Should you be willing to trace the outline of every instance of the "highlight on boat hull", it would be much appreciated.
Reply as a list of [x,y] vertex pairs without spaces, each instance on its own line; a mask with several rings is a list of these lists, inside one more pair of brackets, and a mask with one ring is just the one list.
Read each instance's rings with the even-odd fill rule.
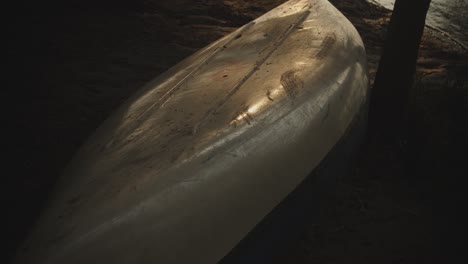
[[366,62],[364,46],[357,32],[347,19],[326,0],[291,0],[187,58],[145,86],[116,111],[81,148],[60,179],[56,192],[18,256],[17,263],[216,263],[234,251],[246,254],[238,246],[276,211],[285,207],[284,203],[330,155],[340,142],[356,141],[354,134],[362,135],[368,90]]

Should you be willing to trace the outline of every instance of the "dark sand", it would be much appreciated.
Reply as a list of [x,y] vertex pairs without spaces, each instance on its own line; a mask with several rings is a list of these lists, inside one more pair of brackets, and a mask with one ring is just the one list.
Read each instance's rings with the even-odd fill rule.
[[[175,0],[118,1],[98,1],[84,0],[50,5],[41,3],[13,8],[10,26],[6,32],[8,45],[7,64],[10,68],[7,78],[6,100],[6,117],[4,151],[9,157],[6,162],[8,173],[3,173],[2,200],[6,205],[1,234],[6,243],[7,259],[27,233],[51,191],[55,181],[78,147],[117,106],[144,84],[185,57],[227,33],[255,18],[284,1],[210,0],[201,1]],[[457,242],[462,222],[456,214],[464,195],[460,179],[467,172],[464,153],[468,140],[468,120],[467,53],[438,32],[427,29],[422,43],[416,84],[411,94],[412,136],[410,142],[402,142],[396,146],[385,142],[371,141],[363,147],[356,170],[339,182],[335,195],[325,202],[319,222],[310,225],[301,239],[289,249],[285,249],[286,263],[429,263],[439,252],[441,242]],[[371,76],[375,72],[390,13],[384,9],[358,1],[334,1],[333,2],[357,27],[366,45],[370,66]]]

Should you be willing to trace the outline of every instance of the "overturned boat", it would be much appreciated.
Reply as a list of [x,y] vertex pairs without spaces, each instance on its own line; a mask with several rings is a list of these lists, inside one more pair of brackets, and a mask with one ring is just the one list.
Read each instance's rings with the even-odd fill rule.
[[364,130],[368,85],[365,53],[362,41],[351,23],[326,0],[291,0],[187,58],[145,86],[116,111],[81,148],[61,178],[56,192],[17,258],[17,263],[225,263],[268,263],[274,247],[305,219],[321,186],[321,180],[336,176],[349,158]]

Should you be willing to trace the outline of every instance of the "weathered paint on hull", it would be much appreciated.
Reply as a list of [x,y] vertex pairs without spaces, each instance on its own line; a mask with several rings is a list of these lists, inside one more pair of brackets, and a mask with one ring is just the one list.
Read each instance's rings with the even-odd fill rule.
[[62,177],[55,195],[26,245],[29,250],[19,253],[18,263],[215,263],[231,251],[264,217],[302,182],[310,172],[316,168],[345,133],[365,102],[367,95],[367,79],[364,47],[358,33],[344,17],[325,0],[294,0],[286,3],[186,59],[144,87],[105,122],[80,150]]

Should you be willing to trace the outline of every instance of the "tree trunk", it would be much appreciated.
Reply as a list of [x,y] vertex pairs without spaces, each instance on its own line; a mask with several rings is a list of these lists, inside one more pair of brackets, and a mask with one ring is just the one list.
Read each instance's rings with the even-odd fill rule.
[[382,135],[394,139],[398,139],[402,137],[406,137],[406,131],[408,116],[408,101],[409,91],[412,86],[415,72],[419,46],[424,28],[426,15],[431,0],[396,0],[387,33],[387,36],[371,95],[369,117],[369,124],[371,135]]

